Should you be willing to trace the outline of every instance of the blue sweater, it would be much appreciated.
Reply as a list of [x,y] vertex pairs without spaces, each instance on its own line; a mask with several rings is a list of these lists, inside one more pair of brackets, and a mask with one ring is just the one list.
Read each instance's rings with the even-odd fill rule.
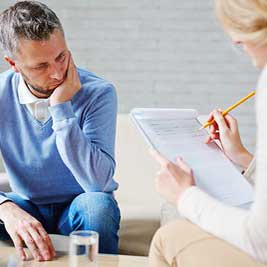
[[[12,190],[23,198],[38,204],[58,203],[70,201],[79,194],[92,191],[111,192],[117,189],[118,185],[113,179],[115,167],[114,152],[117,106],[117,100],[114,87],[102,79],[87,71],[78,69],[78,71],[82,86],[81,90],[69,101],[49,108],[51,116],[45,123],[38,122],[31,114],[25,105],[19,103],[18,94],[19,74],[9,71],[0,74],[0,148]],[[7,199],[5,193],[0,192],[0,204]]]

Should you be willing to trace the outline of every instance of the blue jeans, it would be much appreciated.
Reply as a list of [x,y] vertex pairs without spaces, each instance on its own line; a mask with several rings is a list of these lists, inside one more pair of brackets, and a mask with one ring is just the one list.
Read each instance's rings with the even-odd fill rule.
[[[36,205],[30,201],[23,199],[15,193],[6,193],[7,197],[27,212],[37,219],[41,223],[48,233],[53,234],[69,235],[71,231],[80,230],[91,230],[99,232],[99,249],[100,253],[113,254],[118,254],[118,233],[120,221],[120,212],[117,203],[112,194],[107,193],[95,192],[82,193],[75,198],[70,202],[66,203],[60,203],[41,205]],[[5,230],[4,225],[0,225],[0,237],[4,239],[10,238]]]

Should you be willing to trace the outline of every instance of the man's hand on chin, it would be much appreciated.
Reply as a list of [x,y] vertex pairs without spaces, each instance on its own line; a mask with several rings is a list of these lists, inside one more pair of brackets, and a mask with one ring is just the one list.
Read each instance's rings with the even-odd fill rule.
[[72,99],[73,96],[79,91],[81,87],[81,83],[79,77],[76,66],[75,66],[71,53],[69,53],[69,64],[67,74],[64,82],[55,89],[50,98],[50,106],[54,106],[58,104],[66,102]]

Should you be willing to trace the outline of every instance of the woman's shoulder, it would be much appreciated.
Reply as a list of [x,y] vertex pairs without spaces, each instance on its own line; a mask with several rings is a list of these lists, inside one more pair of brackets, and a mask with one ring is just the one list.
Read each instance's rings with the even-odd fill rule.
[[256,93],[257,91],[257,103],[264,103],[265,106],[267,106],[266,104],[267,96],[267,65],[262,71],[262,72],[258,80],[257,88]]
[[265,91],[266,93],[267,89],[266,91],[267,85],[267,65],[262,71],[258,81],[257,90],[261,92],[261,91]]
[[256,106],[257,120],[258,130],[259,132],[262,128],[265,132],[267,128],[267,104],[267,67],[265,67],[265,68],[262,72],[258,81],[258,83],[256,93]]

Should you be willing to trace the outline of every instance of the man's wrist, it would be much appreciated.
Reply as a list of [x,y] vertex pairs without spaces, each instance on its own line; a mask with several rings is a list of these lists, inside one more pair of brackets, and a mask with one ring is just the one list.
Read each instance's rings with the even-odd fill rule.
[[59,100],[61,99],[57,99],[53,100],[55,99],[50,99],[50,106],[52,107],[57,105],[60,104],[64,103],[69,101],[69,99],[63,99]]
[[5,216],[10,208],[13,208],[15,205],[12,201],[8,199],[8,200],[5,201],[0,204],[0,223],[3,224],[4,224],[4,223],[6,216]]
[[54,106],[50,106],[49,109],[49,111],[52,117],[54,122],[56,122],[72,118],[75,118],[75,113],[74,113],[71,101],[68,101]]

